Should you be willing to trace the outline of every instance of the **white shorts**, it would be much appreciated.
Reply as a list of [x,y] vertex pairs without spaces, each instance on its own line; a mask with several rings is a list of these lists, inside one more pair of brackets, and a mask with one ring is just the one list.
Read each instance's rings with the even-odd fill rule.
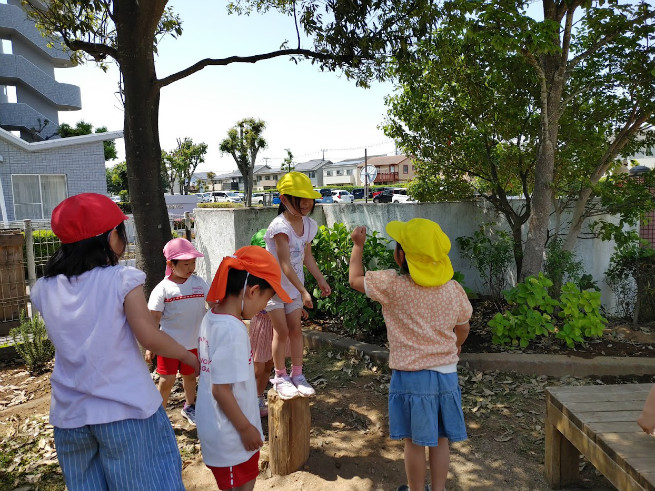
[[284,308],[285,314],[289,314],[294,311],[302,308],[302,297],[300,296],[293,298],[291,303],[287,303],[283,302],[277,294],[269,300],[265,309],[268,313],[273,310],[280,309]]

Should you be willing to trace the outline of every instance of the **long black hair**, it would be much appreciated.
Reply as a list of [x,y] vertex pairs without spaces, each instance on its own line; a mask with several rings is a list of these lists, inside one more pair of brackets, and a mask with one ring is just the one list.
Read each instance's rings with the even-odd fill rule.
[[244,284],[247,274],[247,286],[259,285],[261,290],[273,289],[272,287],[267,281],[263,279],[248,273],[244,270],[240,270],[232,268],[228,269],[228,276],[226,285],[225,296],[240,295],[244,288]]
[[[300,203],[303,198],[286,194],[279,197],[284,196],[289,200],[296,211],[300,214]],[[284,205],[280,199],[278,211],[278,215],[283,213],[287,209]],[[312,208],[310,214],[314,211],[315,205],[316,204],[315,200],[312,200]]]
[[[52,277],[62,274],[68,277],[77,276],[96,267],[112,266],[118,264],[120,256],[113,251],[109,243],[109,235],[113,229],[94,237],[67,244],[63,244],[48,261],[44,269],[44,277]],[[127,236],[124,221],[114,228],[125,247],[127,243]]]

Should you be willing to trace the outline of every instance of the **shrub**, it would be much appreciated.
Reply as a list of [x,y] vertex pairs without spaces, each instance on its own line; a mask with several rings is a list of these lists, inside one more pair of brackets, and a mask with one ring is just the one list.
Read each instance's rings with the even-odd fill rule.
[[16,328],[11,329],[9,334],[13,340],[17,352],[25,362],[31,372],[36,373],[43,370],[46,364],[54,358],[55,352],[54,347],[47,335],[45,324],[40,316],[35,313],[31,319],[26,317],[25,313],[23,310],[20,315],[20,325]]
[[494,301],[498,306],[502,301],[503,291],[507,283],[507,275],[513,259],[513,242],[510,236],[506,232],[494,229],[490,227],[486,230],[484,225],[470,237],[464,236],[456,238],[462,257],[472,261],[479,273],[483,282],[488,288]]
[[582,343],[589,337],[601,336],[607,320],[600,315],[600,292],[595,290],[580,290],[572,281],[562,286],[560,300],[553,299],[548,293],[554,283],[540,272],[539,275],[527,277],[524,282],[503,293],[510,307],[509,311],[497,314],[487,323],[492,329],[492,340],[494,344],[527,347],[537,336],[548,337],[554,334],[556,338],[564,341],[571,348],[577,343]]
[[118,203],[117,204],[123,213],[128,214],[132,213],[131,202],[124,202],[122,201]]
[[[61,243],[55,234],[50,230],[33,230],[32,234],[34,246],[34,251],[35,265],[37,278],[43,276],[43,268],[51,256],[57,251],[61,244]],[[25,241],[24,250],[25,275],[27,279],[27,258],[26,243]]]
[[[349,286],[348,273],[352,243],[349,232],[344,224],[338,223],[331,228],[321,226],[312,245],[313,254],[321,271],[332,290],[331,296],[323,298],[315,280],[310,274],[306,274],[306,288],[315,298],[315,309],[318,313],[342,319],[344,327],[352,335],[358,333],[374,335],[384,334],[385,330],[380,304],[371,300],[364,294],[354,290]],[[393,251],[388,248],[389,241],[379,237],[377,231],[373,231],[367,238],[363,254],[364,269],[388,269],[394,267]]]

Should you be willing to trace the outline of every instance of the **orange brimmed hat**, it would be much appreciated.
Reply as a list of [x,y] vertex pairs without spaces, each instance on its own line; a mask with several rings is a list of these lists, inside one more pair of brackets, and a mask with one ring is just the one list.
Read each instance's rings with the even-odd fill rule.
[[314,191],[310,180],[308,176],[300,172],[292,171],[282,176],[278,182],[277,189],[281,194],[310,199],[319,199],[323,197],[319,192]]
[[405,254],[410,274],[414,282],[421,286],[428,287],[440,286],[452,279],[454,272],[451,262],[448,256],[451,246],[451,242],[438,224],[430,220],[421,218],[414,218],[407,222],[393,221],[388,223],[386,227],[386,233],[400,244]]
[[267,281],[271,286],[282,301],[288,303],[292,301],[281,285],[281,270],[279,264],[273,255],[263,248],[256,246],[246,246],[239,249],[231,256],[224,257],[215,275],[206,298],[208,302],[222,301],[225,297],[228,274],[230,268],[247,271],[249,274]]

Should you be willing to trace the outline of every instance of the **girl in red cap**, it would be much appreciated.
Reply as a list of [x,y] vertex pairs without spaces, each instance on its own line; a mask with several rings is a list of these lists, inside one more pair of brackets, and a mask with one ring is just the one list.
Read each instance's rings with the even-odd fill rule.
[[63,244],[47,263],[44,277],[37,281],[31,292],[32,305],[42,314],[49,336],[56,348],[55,366],[51,377],[52,391],[50,414],[58,457],[68,489],[184,490],[181,475],[181,459],[171,424],[161,404],[161,397],[153,383],[136,342],[158,354],[178,359],[199,371],[198,360],[182,346],[160,330],[148,311],[143,290],[145,274],[136,269],[119,265],[119,259],[124,252],[127,242],[124,222],[127,218],[113,201],[104,195],[86,193],[67,198],[52,211],[51,226]]
[[281,286],[281,274],[279,264],[269,252],[257,246],[246,246],[236,251],[234,255],[223,259],[214,278],[207,298],[208,302],[217,302],[204,317],[200,329],[198,353],[201,365],[196,412],[197,431],[201,444],[203,460],[212,472],[220,489],[253,490],[258,472],[259,449],[264,443],[258,404],[252,352],[246,327],[242,319],[249,319],[262,310],[275,293],[284,302],[292,301]]
[[[282,284],[294,302],[286,305],[278,299],[274,297],[267,307],[274,329],[272,346],[275,375],[271,382],[281,399],[289,399],[300,396],[309,397],[314,395],[315,391],[302,373],[303,345],[301,326],[302,307],[313,308],[312,297],[304,286],[304,266],[316,280],[323,296],[329,295],[332,291],[319,269],[311,251],[311,243],[317,232],[317,223],[308,216],[314,209],[315,200],[322,197],[319,193],[313,190],[310,179],[304,174],[299,172],[289,172],[280,179],[277,186],[281,202],[277,216],[270,224],[265,235],[266,249],[272,253],[279,262],[283,275]],[[290,344],[291,364],[291,377],[287,372],[285,358],[285,347],[288,338]]]

